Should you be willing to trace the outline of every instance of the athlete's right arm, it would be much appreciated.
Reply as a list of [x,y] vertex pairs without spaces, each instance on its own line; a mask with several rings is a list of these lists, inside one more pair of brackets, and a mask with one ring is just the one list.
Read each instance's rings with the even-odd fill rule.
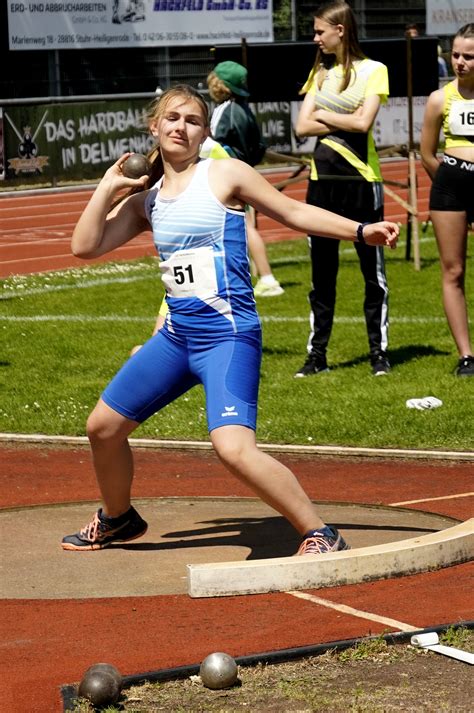
[[443,114],[444,96],[442,90],[436,90],[429,96],[425,110],[420,143],[420,151],[422,164],[425,169],[432,180],[439,166],[439,162],[437,155],[439,144],[440,133],[443,120]]
[[121,165],[130,154],[125,154],[107,170],[97,187],[77,223],[72,235],[71,248],[74,255],[84,259],[91,259],[105,254],[126,243],[149,226],[145,215],[144,204],[146,193],[142,191],[127,198],[112,209],[111,207],[119,192],[127,188],[134,188],[146,185],[146,178],[134,179],[127,178],[122,174]]
[[298,136],[323,136],[329,134],[331,130],[327,125],[314,119],[315,106],[314,99],[314,95],[307,93],[304,100],[298,115],[295,128],[295,131]]

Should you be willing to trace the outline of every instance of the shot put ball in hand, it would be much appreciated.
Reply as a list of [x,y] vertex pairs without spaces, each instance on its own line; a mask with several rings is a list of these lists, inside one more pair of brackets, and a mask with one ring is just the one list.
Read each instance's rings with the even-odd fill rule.
[[135,153],[130,155],[121,166],[123,175],[129,178],[137,179],[144,175],[149,175],[151,167],[150,163],[145,155]]

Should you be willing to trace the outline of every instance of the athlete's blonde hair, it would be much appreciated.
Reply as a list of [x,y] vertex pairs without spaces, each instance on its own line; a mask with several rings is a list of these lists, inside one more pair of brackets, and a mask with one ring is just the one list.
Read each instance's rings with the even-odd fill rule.
[[[199,92],[189,85],[185,84],[180,84],[166,90],[158,97],[153,100],[146,111],[148,126],[163,117],[170,102],[176,98],[182,98],[184,101],[193,100],[198,104],[201,110],[204,126],[209,127],[209,111],[207,103]],[[148,154],[148,158],[152,166],[148,183],[149,187],[153,185],[160,179],[163,174],[163,166],[160,148],[157,144]]]
[[[194,100],[199,105],[202,115],[204,127],[209,127],[209,109],[207,103],[199,92],[189,85],[185,84],[180,84],[166,90],[152,101],[145,111],[145,114],[148,127],[154,122],[163,117],[170,102],[176,98],[181,98],[185,101]],[[147,157],[151,165],[150,173],[146,185],[131,189],[113,203],[112,208],[130,195],[140,192],[155,184],[160,179],[163,174],[164,170],[160,147],[158,144],[148,152]]]

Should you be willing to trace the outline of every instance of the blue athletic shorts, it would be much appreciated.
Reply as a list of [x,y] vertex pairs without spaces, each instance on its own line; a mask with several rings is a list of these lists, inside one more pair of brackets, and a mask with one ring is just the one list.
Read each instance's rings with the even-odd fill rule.
[[208,341],[198,337],[178,337],[168,332],[166,328],[161,330],[128,360],[104,390],[102,398],[107,405],[127,418],[142,422],[197,384],[202,383],[205,391],[208,431],[225,425],[242,425],[256,430],[257,404],[261,357],[261,332],[257,330],[242,334],[228,335]]

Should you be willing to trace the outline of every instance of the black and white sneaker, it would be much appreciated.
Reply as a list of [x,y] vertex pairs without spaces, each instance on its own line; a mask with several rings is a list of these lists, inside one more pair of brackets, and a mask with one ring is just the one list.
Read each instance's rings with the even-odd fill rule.
[[325,357],[314,353],[310,353],[307,358],[304,364],[295,374],[295,378],[302,378],[307,376],[330,371]]
[[455,372],[457,376],[474,376],[474,356],[470,355],[463,355],[459,360],[458,365]]
[[86,551],[102,549],[116,542],[127,542],[142,536],[147,530],[147,524],[132,506],[127,512],[115,518],[111,518],[104,515],[101,508],[95,513],[93,520],[77,533],[64,537],[61,544],[64,550]]
[[371,357],[372,372],[374,376],[378,376],[385,375],[389,373],[391,369],[390,363],[385,353],[381,352],[373,355]]

